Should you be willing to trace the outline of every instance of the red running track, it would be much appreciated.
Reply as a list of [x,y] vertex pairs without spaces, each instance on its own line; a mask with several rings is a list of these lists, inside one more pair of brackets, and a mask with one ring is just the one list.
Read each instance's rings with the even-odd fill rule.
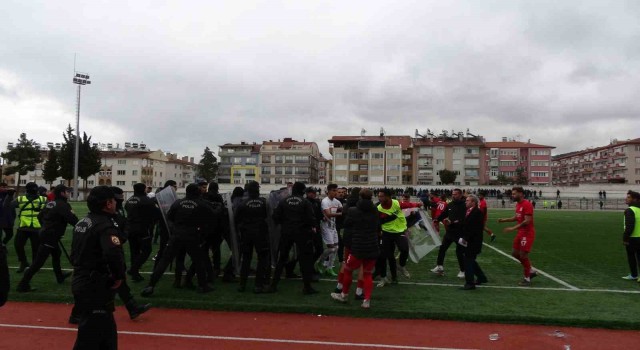
[[[276,349],[280,350],[353,349],[564,349],[567,344],[573,349],[622,349],[626,350],[638,348],[640,343],[640,332],[543,326],[514,325],[424,320],[371,319],[296,314],[216,312],[208,311],[172,309],[154,309],[132,322],[123,308],[118,308],[116,313],[119,335],[119,349],[149,349],[238,349],[257,350]],[[72,306],[62,304],[10,302],[0,309],[0,349],[71,349],[75,340],[76,328],[66,322]],[[500,340],[495,341],[488,340],[491,333],[499,333]],[[555,336],[555,330],[563,331],[564,337]],[[363,312],[359,308],[353,312]]]

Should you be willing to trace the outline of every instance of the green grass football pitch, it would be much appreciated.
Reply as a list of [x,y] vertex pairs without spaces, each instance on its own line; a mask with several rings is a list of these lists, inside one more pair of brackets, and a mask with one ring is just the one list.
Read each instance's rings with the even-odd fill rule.
[[[321,293],[304,297],[301,292],[302,284],[300,280],[282,280],[277,294],[253,294],[250,280],[248,292],[237,293],[237,284],[215,281],[215,292],[202,295],[192,290],[172,288],[173,275],[165,274],[152,297],[144,299],[138,295],[145,283],[129,283],[138,301],[151,302],[156,307],[241,311],[295,312],[319,315],[348,315],[356,317],[397,318],[421,318],[489,322],[566,325],[613,328],[640,329],[640,317],[636,312],[640,296],[640,283],[621,279],[628,271],[624,248],[621,243],[622,229],[622,212],[537,210],[534,217],[537,235],[531,256],[533,266],[545,273],[533,280],[533,286],[526,288],[516,286],[522,275],[522,266],[509,257],[514,233],[504,234],[501,229],[509,224],[496,224],[496,218],[513,216],[513,211],[492,209],[490,213],[490,227],[498,236],[497,241],[484,247],[478,259],[490,282],[473,291],[463,291],[458,288],[464,283],[456,277],[458,270],[453,246],[448,252],[445,264],[446,276],[437,276],[428,271],[435,265],[437,251],[430,252],[418,265],[410,261],[407,266],[412,275],[409,280],[399,276],[400,284],[374,289],[370,310],[361,310],[359,302],[353,300],[345,304],[335,303],[328,294],[335,288],[335,282],[327,278],[314,286]],[[9,247],[12,289],[10,293],[10,300],[71,303],[70,282],[58,286],[50,269],[44,269],[35,276],[31,284],[37,291],[24,294],[15,293],[15,288],[21,275],[16,273],[17,262],[11,242]],[[79,216],[86,213],[85,203],[73,203]],[[64,237],[65,246],[70,250],[71,228]],[[153,262],[148,262],[143,269],[150,272]],[[63,268],[69,268],[69,262],[63,256]],[[128,244],[124,249],[128,255]]]

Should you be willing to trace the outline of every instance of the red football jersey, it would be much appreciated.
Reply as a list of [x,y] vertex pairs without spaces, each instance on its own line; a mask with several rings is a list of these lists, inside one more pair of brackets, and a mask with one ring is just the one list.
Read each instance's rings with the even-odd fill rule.
[[521,202],[516,204],[516,217],[518,224],[522,223],[525,219],[525,215],[531,215],[531,221],[528,225],[518,228],[518,234],[529,235],[534,235],[535,233],[533,218],[533,214],[534,210],[532,204],[527,200],[523,199]]

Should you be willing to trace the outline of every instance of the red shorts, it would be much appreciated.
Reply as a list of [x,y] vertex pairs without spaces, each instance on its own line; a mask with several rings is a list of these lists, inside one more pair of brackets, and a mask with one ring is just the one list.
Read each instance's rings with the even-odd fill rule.
[[343,261],[347,261],[347,259],[351,252],[350,248],[345,246],[344,248],[343,257]]
[[346,261],[346,265],[347,269],[352,271],[357,270],[362,265],[364,272],[371,273],[375,266],[377,259],[365,259],[361,260],[352,255],[348,255]]
[[535,239],[535,235],[528,235],[518,234],[515,238],[513,244],[513,250],[523,251],[528,252],[530,252],[533,245]]

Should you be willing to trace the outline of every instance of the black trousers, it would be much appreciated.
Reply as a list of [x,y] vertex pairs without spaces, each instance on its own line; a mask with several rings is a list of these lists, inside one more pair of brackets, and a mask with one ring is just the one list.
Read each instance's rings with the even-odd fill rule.
[[257,262],[255,284],[256,287],[260,288],[264,286],[268,283],[268,277],[270,254],[269,239],[268,235],[264,234],[246,233],[248,234],[242,234],[241,245],[241,250],[242,260],[240,274],[240,278],[241,284],[246,284],[250,270],[253,254],[254,249],[257,256]]
[[41,269],[48,258],[51,254],[53,271],[58,282],[62,281],[63,277],[60,260],[61,256],[61,248],[57,245],[42,243],[38,249],[37,254],[30,267],[25,270],[22,280],[20,281],[20,285],[28,285],[35,274]]
[[117,333],[117,327],[112,312],[104,310],[88,310],[81,313],[80,318],[76,341],[73,348],[75,350],[114,350],[118,348]]
[[630,274],[635,277],[639,277],[638,274],[638,268],[640,265],[640,238],[629,238],[629,244],[625,246],[626,250],[628,263],[629,265]]
[[313,245],[311,233],[307,233],[289,234],[283,233],[280,238],[279,253],[279,257],[273,277],[273,284],[277,285],[281,277],[282,272],[289,258],[289,252],[295,243],[297,255],[300,263],[300,268],[305,289],[306,288],[311,288],[311,282],[314,270],[313,265]]
[[[209,255],[209,251],[211,248],[211,243],[206,243],[203,245],[201,245],[202,255],[203,261],[206,277],[207,282],[213,282],[216,276],[214,272],[212,263]],[[196,265],[192,262],[187,272],[186,276],[185,281],[192,281],[193,277],[196,273]]]
[[6,302],[8,297],[8,293],[10,288],[10,282],[8,265],[7,258],[7,251],[5,246],[0,243],[0,306],[3,306]]
[[[150,282],[150,286],[155,286],[162,276],[173,259],[183,250],[190,256],[192,261],[195,266],[199,286],[206,286],[206,278],[202,255],[202,251],[199,240],[194,238],[182,238],[174,236],[170,239],[162,258],[154,269]],[[176,276],[180,276],[185,265],[176,261]]]
[[130,233],[129,239],[131,263],[130,270],[133,273],[138,273],[143,264],[147,261],[151,253],[152,247],[152,231],[148,228],[143,228],[139,230],[132,230]]
[[[4,233],[4,237],[5,236],[2,240],[5,245],[10,241],[13,236],[13,227],[5,227],[1,229]],[[0,234],[0,238],[2,236],[1,232]]]
[[400,266],[405,266],[409,255],[409,250],[408,241],[405,235],[400,233],[382,232],[382,246],[383,258],[377,265],[377,271],[379,268],[379,275],[382,277],[386,277],[386,266],[388,262],[392,279],[397,279],[397,269],[395,257],[395,251],[396,245],[400,251],[399,262]]
[[450,246],[454,243],[456,244],[456,255],[458,262],[460,271],[465,271],[464,258],[464,252],[465,248],[457,244],[457,239],[449,235],[445,235],[443,239],[442,244],[439,249],[437,260],[437,265],[443,265],[446,252]]
[[479,254],[465,252],[464,256],[464,260],[465,270],[464,268],[465,276],[465,284],[474,284],[476,276],[478,281],[485,281],[487,280],[486,276],[481,268],[477,262],[477,255]]
[[19,262],[23,265],[29,265],[25,252],[25,248],[27,240],[29,240],[31,244],[32,256],[32,261],[35,259],[39,245],[40,245],[39,232],[35,231],[29,231],[18,229],[14,240],[14,244]]

